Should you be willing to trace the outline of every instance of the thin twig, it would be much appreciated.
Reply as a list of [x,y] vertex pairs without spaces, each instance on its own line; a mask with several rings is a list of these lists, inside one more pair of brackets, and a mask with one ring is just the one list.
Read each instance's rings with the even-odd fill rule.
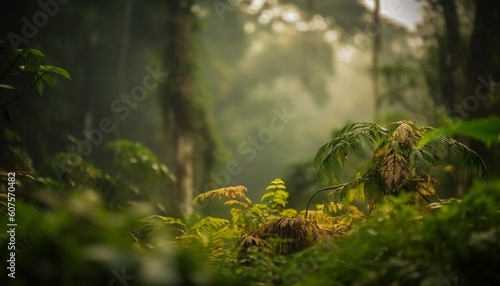
[[346,186],[344,185],[348,185],[345,183],[343,184],[341,184],[333,186],[323,188],[315,192],[310,198],[307,204],[306,208],[305,219],[307,219],[308,215],[308,210],[310,203],[316,194],[320,193],[321,192],[327,190],[336,189]]
[[[0,77],[0,81],[3,80],[8,73],[13,67],[16,62],[18,61],[21,56],[21,54],[18,54],[17,56],[12,63],[10,63],[9,67],[5,69],[5,73]],[[8,57],[7,60],[8,62]]]
[[[46,71],[32,84],[31,83],[28,78],[28,82],[30,83],[30,87],[25,91],[22,94],[18,95],[16,93],[16,97],[8,101],[0,106],[0,109],[4,108],[4,107],[13,102],[19,99],[34,88],[39,81],[41,81],[43,76],[47,74],[52,68]],[[24,72],[20,72],[26,77],[27,79],[27,75]]]

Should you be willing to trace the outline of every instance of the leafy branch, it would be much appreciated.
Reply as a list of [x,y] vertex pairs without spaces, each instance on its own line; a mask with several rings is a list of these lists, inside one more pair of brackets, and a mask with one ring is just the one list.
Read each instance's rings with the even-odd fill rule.
[[[21,74],[26,79],[29,84],[28,88],[19,95],[16,88],[7,84],[0,84],[0,88],[11,90],[16,90],[16,94],[15,97],[0,105],[1,109],[12,103],[20,99],[34,88],[36,88],[39,94],[43,94],[43,81],[54,87],[57,83],[50,73],[54,73],[62,76],[67,79],[71,80],[69,73],[65,70],[59,67],[50,65],[41,65],[41,58],[46,57],[43,53],[37,49],[27,48],[15,50],[5,47],[0,48],[0,53],[4,55],[9,65],[6,67],[0,67],[5,71],[0,78],[0,83],[9,75],[14,76]],[[15,66],[21,58],[25,58],[24,65]],[[31,76],[34,80],[32,83]]]
[[[331,184],[337,185],[319,190],[312,197],[325,190],[336,190],[328,196],[333,196],[334,202],[352,202],[356,194],[361,200],[368,199],[372,208],[374,203],[381,202],[386,195],[397,194],[402,190],[412,192],[428,202],[427,196],[435,195],[433,185],[437,182],[431,175],[434,168],[439,166],[447,170],[455,166],[467,167],[470,171],[485,177],[487,173],[487,169],[483,161],[478,154],[459,142],[441,133],[436,133],[435,129],[430,127],[423,127],[412,121],[399,121],[391,124],[387,129],[376,124],[370,123],[355,123],[348,125],[336,133],[331,141],[322,146],[318,151],[314,162],[319,175],[325,178]],[[365,146],[373,151],[373,156],[364,169],[358,173],[356,180],[346,184],[340,184],[340,175],[348,157],[357,153]],[[426,133],[431,133],[430,139],[426,138]]]

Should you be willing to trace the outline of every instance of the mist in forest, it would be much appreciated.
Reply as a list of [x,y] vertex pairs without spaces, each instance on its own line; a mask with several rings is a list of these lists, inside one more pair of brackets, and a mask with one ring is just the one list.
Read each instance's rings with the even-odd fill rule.
[[[188,8],[193,18],[190,52],[182,55],[191,60],[189,88],[192,92],[191,110],[180,111],[171,87],[179,82],[177,75],[186,71],[168,69],[182,59],[168,49],[183,37],[172,28],[175,10],[164,1],[80,1],[14,2],[2,19],[2,39],[12,46],[37,48],[45,54],[48,62],[66,69],[71,75],[72,81],[58,80],[56,87],[46,86],[42,97],[33,90],[5,109],[9,119],[1,123],[18,133],[34,164],[45,166],[43,174],[49,176],[54,170],[44,165],[55,153],[70,150],[82,140],[92,143],[86,159],[95,165],[109,168],[113,159],[104,148],[106,142],[119,139],[137,141],[153,151],[174,175],[176,171],[176,155],[183,144],[176,140],[180,135],[179,114],[187,114],[195,134],[193,157],[193,188],[195,194],[230,185],[245,185],[250,191],[249,197],[258,201],[269,182],[276,178],[290,179],[290,193],[302,193],[301,184],[292,182],[298,173],[311,173],[312,161],[319,147],[330,139],[334,131],[349,123],[365,120],[384,124],[403,119],[415,120],[424,125],[438,126],[448,118],[462,116],[449,108],[453,104],[442,96],[450,79],[439,78],[437,67],[451,60],[444,42],[447,30],[434,1],[381,1],[380,11],[375,13],[375,1],[285,1],[271,0],[237,1],[194,1]],[[472,21],[473,15],[465,1],[459,1],[458,13],[465,30]],[[378,96],[374,95],[373,70],[377,72]],[[102,132],[101,124],[107,125],[108,132]],[[378,37],[379,47],[374,49],[374,42]],[[374,56],[378,65],[374,68]]]

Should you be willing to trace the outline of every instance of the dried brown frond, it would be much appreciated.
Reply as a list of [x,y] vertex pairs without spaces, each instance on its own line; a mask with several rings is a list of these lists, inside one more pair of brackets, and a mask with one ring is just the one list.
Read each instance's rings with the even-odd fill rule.
[[384,181],[390,192],[396,193],[406,184],[409,177],[409,164],[407,160],[400,154],[394,151],[389,151],[384,155],[383,165],[381,169],[380,168],[380,173]]
[[266,242],[262,239],[260,237],[249,234],[248,234],[244,236],[240,242],[240,246],[247,249],[252,246],[265,246],[266,244]]
[[312,229],[317,227],[313,222],[300,218],[281,218],[281,217],[272,221],[268,224],[256,230],[244,237],[240,243],[240,245],[248,251],[248,246],[254,245],[258,245],[257,242],[264,241],[266,245],[271,245],[277,253],[284,254],[288,254],[308,247],[312,243],[311,235]]
[[211,203],[217,195],[220,200],[224,197],[230,199],[243,200],[250,204],[252,203],[250,199],[246,196],[247,191],[246,187],[239,185],[241,186],[227,187],[209,191],[199,195],[193,200],[193,204],[202,203],[205,199],[209,199]]

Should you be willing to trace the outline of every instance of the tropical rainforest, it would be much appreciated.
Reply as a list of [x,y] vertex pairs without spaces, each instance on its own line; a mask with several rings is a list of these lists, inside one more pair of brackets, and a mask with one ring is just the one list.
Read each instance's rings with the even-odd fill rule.
[[38,1],[9,1],[2,4],[0,35],[0,285],[500,285],[500,9],[500,0],[184,0],[118,1],[42,0]]

